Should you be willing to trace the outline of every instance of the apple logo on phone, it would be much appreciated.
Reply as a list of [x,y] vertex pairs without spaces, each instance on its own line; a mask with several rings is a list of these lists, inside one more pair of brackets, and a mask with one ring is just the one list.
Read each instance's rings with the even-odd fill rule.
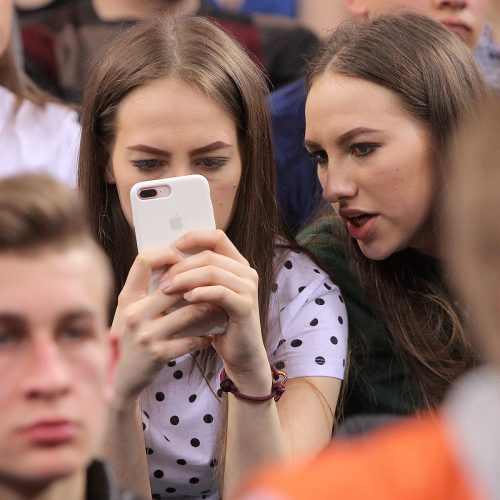
[[183,226],[181,217],[177,214],[175,216],[170,218],[169,223],[172,230],[178,231],[184,228],[183,227]]

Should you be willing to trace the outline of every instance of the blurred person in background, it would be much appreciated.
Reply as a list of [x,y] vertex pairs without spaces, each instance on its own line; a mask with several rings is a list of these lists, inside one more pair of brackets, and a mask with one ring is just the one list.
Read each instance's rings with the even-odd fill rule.
[[19,55],[15,53],[13,39],[13,0],[0,0],[0,177],[27,171],[45,171],[74,187],[76,183],[76,170],[80,132],[77,114],[74,110],[57,102],[37,88],[25,74],[20,66]]
[[254,13],[264,13],[287,16],[291,17],[295,17],[297,13],[297,9],[296,0],[210,0],[210,4],[228,9],[233,9],[241,12]]
[[235,37],[238,41],[251,55],[254,61],[263,68],[269,80],[269,88],[274,89],[293,81],[301,75],[307,58],[316,48],[317,38],[313,32],[291,19],[267,15],[252,16],[246,13],[227,10],[212,6],[205,0],[55,0],[38,9],[29,9],[29,0],[23,0],[18,7],[26,64],[34,80],[43,84],[46,89],[64,100],[79,103],[89,67],[97,50],[120,32],[138,21],[163,12],[175,17],[194,15],[210,18]]
[[500,14],[497,6],[495,9],[495,2],[492,2],[488,11],[488,21],[475,53],[476,59],[485,77],[489,84],[496,92],[500,92]]

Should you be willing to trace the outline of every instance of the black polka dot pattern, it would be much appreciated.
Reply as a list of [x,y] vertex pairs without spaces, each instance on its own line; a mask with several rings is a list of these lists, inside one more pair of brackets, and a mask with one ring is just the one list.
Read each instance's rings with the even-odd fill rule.
[[161,495],[158,493],[153,493],[152,495],[152,499],[159,500],[161,500]]
[[[145,395],[150,406],[145,406],[149,413],[142,411],[145,428],[145,452],[147,456],[153,498],[172,496],[198,498],[210,498],[217,495],[217,486],[214,478],[217,461],[217,448],[213,442],[213,437],[220,429],[223,405],[220,398],[225,397],[219,386],[219,375],[222,365],[219,359],[202,375],[194,364],[196,352],[169,361]],[[342,364],[345,364],[345,339],[347,318],[339,291],[321,269],[316,269],[305,254],[297,255],[290,251],[287,257],[282,259],[275,281],[271,283],[270,331],[266,347],[270,346],[267,354],[273,366],[288,373],[291,377],[304,376],[341,376]]]
[[319,365],[324,365],[325,363],[325,358],[322,356],[318,356],[315,358],[315,362]]
[[343,299],[342,295],[340,295],[338,296],[341,303],[344,303],[344,299]]

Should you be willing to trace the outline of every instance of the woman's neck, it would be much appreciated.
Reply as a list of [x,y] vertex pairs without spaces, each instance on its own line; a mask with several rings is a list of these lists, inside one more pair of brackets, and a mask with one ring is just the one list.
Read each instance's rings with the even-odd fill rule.
[[19,500],[84,500],[86,491],[86,470],[83,470],[62,479],[54,481],[49,484],[33,485],[21,480],[19,484],[10,483],[6,484],[0,484],[0,499]]
[[175,17],[180,17],[195,14],[200,5],[200,0],[92,0],[93,7],[99,18],[105,21],[111,21],[123,19],[132,19],[137,20],[146,19],[160,12],[165,12]]

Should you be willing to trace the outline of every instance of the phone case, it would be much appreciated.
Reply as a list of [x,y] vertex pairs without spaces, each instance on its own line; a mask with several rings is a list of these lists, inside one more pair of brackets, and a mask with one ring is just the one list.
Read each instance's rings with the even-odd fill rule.
[[[202,175],[194,174],[192,175],[139,182],[132,187],[130,193],[133,220],[138,250],[139,252],[172,246],[178,238],[189,231],[216,228],[208,181]],[[178,332],[175,336],[211,335],[224,333],[228,325],[227,316],[223,313],[214,315],[203,323],[203,329],[195,325]],[[165,270],[158,270],[153,273],[148,289],[149,291],[158,289],[158,281]],[[140,192],[149,189],[162,190],[161,196],[141,199]],[[166,311],[167,314],[186,304],[185,300]]]
[[[164,247],[169,247],[180,237],[188,231],[204,229],[216,229],[208,181],[202,175],[195,174],[186,176],[140,182],[133,186],[130,192],[134,227],[139,252]],[[142,189],[156,189],[164,186],[170,189],[170,193],[165,196],[143,199],[139,195]]]

